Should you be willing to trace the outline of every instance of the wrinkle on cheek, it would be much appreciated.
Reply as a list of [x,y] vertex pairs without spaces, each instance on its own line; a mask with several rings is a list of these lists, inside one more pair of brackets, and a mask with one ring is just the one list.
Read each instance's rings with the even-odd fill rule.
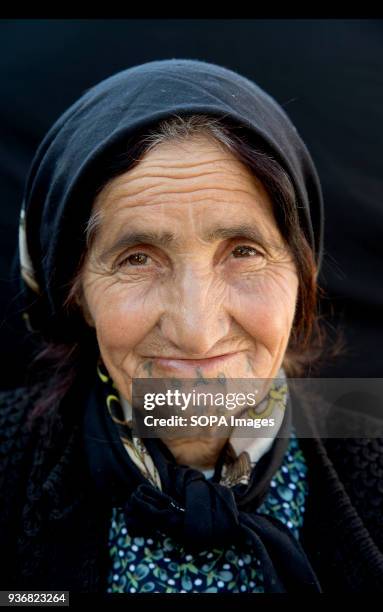
[[148,329],[150,320],[153,318],[154,312],[152,306],[152,301],[147,301],[141,297],[135,299],[130,296],[126,298],[120,296],[118,299],[109,298],[103,301],[98,310],[98,317],[96,313],[96,324],[98,319],[99,327],[107,326],[112,327],[112,323],[114,323],[113,329],[119,328],[121,333],[128,333],[135,332],[138,325],[143,330]]
[[153,295],[139,288],[124,284],[115,276],[107,277],[98,275],[94,278],[92,274],[85,281],[83,286],[88,308],[94,323],[100,348],[105,353],[118,355],[118,361],[127,355],[146,335],[155,324],[156,310]]
[[255,340],[265,345],[270,352],[274,352],[276,338],[281,338],[282,344],[289,335],[295,312],[298,282],[295,278],[287,279],[281,274],[261,274],[253,278],[239,281],[232,289],[232,296],[231,301],[233,309],[233,315],[240,324]]
[[108,278],[102,277],[96,277],[83,284],[84,292],[85,296],[87,296],[89,302],[96,304],[100,302],[104,298],[105,294],[111,291],[117,284],[117,280],[112,277]]
[[149,332],[151,327],[151,322],[146,315],[146,311],[138,309],[133,312],[128,312],[123,308],[115,307],[108,308],[106,304],[105,309],[99,315],[96,325],[96,331],[99,345],[102,353],[106,354],[113,365],[119,368],[123,367],[125,360],[133,354],[136,346],[139,345]]
[[298,280],[296,275],[292,270],[288,271],[274,268],[260,271],[256,274],[239,277],[235,282],[234,285],[238,293],[266,303],[282,300],[282,305],[289,309],[296,299],[298,288]]

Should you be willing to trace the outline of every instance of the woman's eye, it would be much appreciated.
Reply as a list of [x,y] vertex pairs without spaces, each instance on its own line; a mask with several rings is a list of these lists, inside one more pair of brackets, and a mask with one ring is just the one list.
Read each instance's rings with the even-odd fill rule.
[[126,257],[119,263],[119,267],[126,265],[137,266],[141,266],[147,264],[150,257],[144,253],[139,252],[131,254],[127,257]]
[[236,257],[247,257],[258,256],[262,256],[262,253],[255,248],[253,247],[242,245],[238,245],[232,252],[235,258]]
[[[119,268],[126,265],[131,266],[145,266],[149,261],[151,259],[150,256],[142,252],[136,252],[124,258],[118,265]],[[232,252],[233,256],[236,258],[263,257],[263,254],[254,247],[243,245],[238,245]]]

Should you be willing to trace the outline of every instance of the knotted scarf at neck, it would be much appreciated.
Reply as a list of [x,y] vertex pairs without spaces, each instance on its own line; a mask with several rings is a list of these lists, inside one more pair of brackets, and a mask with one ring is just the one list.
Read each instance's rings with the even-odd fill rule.
[[[321,592],[321,588],[304,550],[287,526],[276,518],[257,511],[267,494],[271,480],[281,464],[288,445],[292,424],[291,404],[286,384],[281,396],[284,410],[278,434],[269,444],[269,448],[255,461],[256,449],[253,444],[252,453],[242,452],[231,464],[227,462],[229,442],[220,454],[213,477],[209,480],[202,471],[178,464],[165,444],[158,437],[142,440],[133,437],[115,387],[107,372],[99,368],[95,383],[90,393],[84,413],[84,444],[92,476],[101,499],[112,507],[123,507],[129,534],[147,536],[156,532],[168,535],[192,552],[234,544],[250,546],[263,568],[265,592]],[[273,382],[264,401],[270,401],[276,390]],[[242,461],[245,455],[249,461]]]

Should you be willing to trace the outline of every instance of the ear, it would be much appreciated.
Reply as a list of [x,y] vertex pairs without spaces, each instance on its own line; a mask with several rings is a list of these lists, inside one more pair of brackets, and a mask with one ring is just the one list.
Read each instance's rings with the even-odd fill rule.
[[77,296],[76,297],[76,302],[78,305],[86,322],[90,327],[95,328],[95,324],[90,312],[89,308],[82,290],[81,290]]
[[88,326],[95,328],[95,324],[90,312],[84,293],[80,277],[80,275],[78,275],[72,287],[70,294],[70,300],[80,311],[84,319]]

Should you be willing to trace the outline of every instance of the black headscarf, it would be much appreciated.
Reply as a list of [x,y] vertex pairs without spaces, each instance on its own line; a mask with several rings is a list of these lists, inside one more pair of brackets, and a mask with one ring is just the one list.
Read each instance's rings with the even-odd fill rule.
[[[287,172],[295,189],[297,207],[302,228],[319,267],[322,253],[323,207],[320,183],[310,155],[292,123],[278,103],[253,82],[231,70],[207,62],[183,59],[172,59],[151,62],[119,72],[90,89],[61,116],[42,141],[32,163],[25,190],[22,214],[26,227],[26,235],[21,234],[21,250],[30,270],[28,286],[39,290],[40,297],[33,296],[32,302],[38,307],[40,321],[49,322],[67,334],[62,305],[84,246],[84,231],[90,212],[95,193],[95,184],[113,150],[119,150],[128,139],[139,131],[153,126],[160,120],[175,114],[203,113],[217,117],[226,117],[239,124],[258,138]],[[28,294],[27,286],[23,283],[22,289]]]

